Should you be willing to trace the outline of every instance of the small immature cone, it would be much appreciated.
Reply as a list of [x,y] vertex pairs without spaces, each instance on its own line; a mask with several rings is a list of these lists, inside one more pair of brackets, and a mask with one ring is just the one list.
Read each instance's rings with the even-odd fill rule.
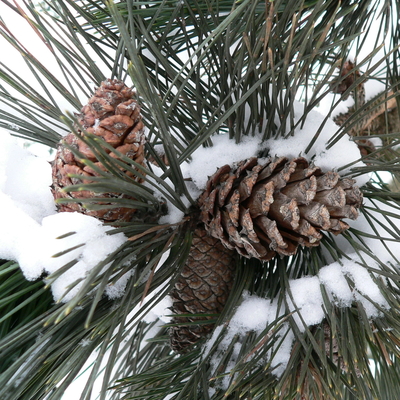
[[[170,341],[172,349],[179,353],[184,352],[192,345],[210,333],[214,327],[214,323],[185,325],[185,323],[194,323],[217,318],[217,315],[221,313],[229,295],[234,280],[235,264],[235,252],[227,249],[216,239],[208,235],[203,227],[198,227],[194,232],[190,252],[187,260],[173,290],[170,294],[173,304],[171,308],[173,313],[178,315],[173,318],[172,323],[179,324],[170,328]],[[179,314],[216,314],[213,316],[207,316],[180,317]]]
[[[352,61],[348,60],[344,64],[341,70],[340,76],[331,83],[331,88],[334,93],[342,94],[352,86],[356,80],[360,78],[361,74],[359,70],[355,69],[355,65]],[[363,81],[356,88],[363,91]]]
[[[144,151],[145,135],[139,106],[133,98],[134,92],[121,81],[108,79],[102,83],[77,117],[80,125],[86,132],[96,135],[125,156],[144,166]],[[63,198],[70,199],[86,199],[94,197],[116,198],[127,197],[118,193],[96,193],[88,191],[65,192],[61,189],[71,185],[90,183],[90,177],[99,175],[91,168],[80,161],[66,145],[77,150],[87,159],[95,163],[97,167],[104,170],[104,166],[99,162],[89,147],[74,134],[70,132],[60,143],[52,167],[53,184],[51,189],[55,199]],[[83,203],[71,202],[58,205],[58,211],[65,212],[75,211],[96,217],[106,222],[129,221],[137,210],[133,208],[107,208],[90,211],[84,208]],[[128,176],[136,180],[142,181],[129,171],[121,170]],[[118,158],[115,154],[111,152],[111,157]],[[79,174],[79,178],[70,176]],[[111,203],[103,202],[105,206]],[[82,131],[82,136],[86,133]]]
[[342,178],[335,172],[330,171],[323,173],[320,168],[309,164],[307,160],[301,157],[290,160],[284,157],[268,159],[265,164],[258,164],[258,158],[254,157],[239,163],[236,167],[222,166],[208,181],[207,186],[199,201],[201,209],[201,219],[208,233],[221,241],[226,248],[237,251],[241,255],[248,258],[252,257],[265,261],[269,260],[277,254],[290,256],[295,254],[299,244],[303,246],[318,246],[322,236],[321,229],[338,235],[349,227],[342,219],[347,218],[356,219],[358,215],[357,209],[361,206],[363,197],[361,192],[352,179]]

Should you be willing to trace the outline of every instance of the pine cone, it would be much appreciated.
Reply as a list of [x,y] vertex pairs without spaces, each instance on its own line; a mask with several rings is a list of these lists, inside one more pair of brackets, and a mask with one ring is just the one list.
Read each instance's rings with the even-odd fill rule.
[[232,168],[228,165],[222,167],[209,179],[206,189],[199,200],[201,211],[200,219],[204,222],[207,232],[212,236],[219,239],[229,249],[234,249],[243,256],[249,258],[254,257],[261,260],[270,260],[277,253],[281,255],[294,255],[299,244],[303,246],[318,246],[322,236],[320,229],[339,234],[350,227],[340,219],[344,218],[357,219],[358,209],[362,202],[362,194],[352,179],[340,178],[338,174],[331,171],[324,173],[318,167],[311,165],[303,158],[288,159],[284,157],[269,159],[265,164],[260,165],[257,158],[253,157]]
[[[134,92],[121,81],[115,79],[103,81],[77,117],[80,125],[86,132],[96,135],[123,154],[138,163],[144,166],[144,149],[145,135],[139,106],[133,98]],[[95,163],[100,169],[105,170],[104,166],[99,162],[89,147],[74,134],[70,133],[59,144],[55,159],[52,165],[52,175],[53,179],[52,192],[55,199],[63,198],[72,199],[86,199],[94,197],[119,198],[132,198],[118,193],[95,193],[90,191],[68,192],[63,192],[62,189],[71,185],[83,183],[90,183],[90,177],[98,175],[93,169],[83,163],[65,146],[66,144],[80,152],[86,158]],[[58,205],[58,211],[65,212],[75,211],[96,217],[106,222],[123,221],[129,221],[136,210],[132,208],[107,208],[91,211],[85,209],[81,203],[72,202]],[[130,171],[122,170],[125,174],[140,182]],[[71,177],[71,175],[81,175],[82,179]],[[111,157],[117,158],[115,154],[111,152]],[[106,206],[111,203],[103,202]],[[84,132],[79,133],[83,136]]]
[[[200,227],[194,231],[192,243],[189,255],[182,272],[176,283],[174,288],[170,295],[173,301],[172,310],[175,314],[220,314],[229,295],[234,280],[235,262],[235,252],[227,249],[216,239],[208,236],[204,228]],[[170,327],[171,348],[178,352],[182,352],[212,331],[214,324],[192,324],[200,321],[204,321],[217,318],[215,316],[199,317],[201,316],[185,317],[175,316],[172,323],[181,325]],[[183,325],[189,322],[193,325]]]
[[[340,76],[334,80],[331,84],[331,89],[333,93],[343,94],[347,90],[353,85],[355,81],[361,77],[361,74],[359,70],[355,68],[355,64],[349,60],[344,63],[344,64],[341,70]],[[358,84],[357,89],[364,91],[364,86],[363,82]],[[348,96],[342,98],[344,100],[348,98]]]

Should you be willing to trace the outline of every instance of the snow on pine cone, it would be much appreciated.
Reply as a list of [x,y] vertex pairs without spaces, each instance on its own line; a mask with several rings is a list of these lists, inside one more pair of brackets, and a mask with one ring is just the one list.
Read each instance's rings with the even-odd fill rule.
[[363,197],[361,192],[352,179],[342,178],[335,172],[330,171],[323,173],[320,168],[309,164],[307,160],[300,157],[289,160],[285,157],[271,158],[264,164],[255,157],[238,163],[234,168],[227,165],[220,168],[208,181],[206,189],[199,200],[201,211],[200,219],[204,222],[207,232],[213,237],[218,239],[229,249],[234,249],[243,256],[249,258],[253,257],[266,261],[277,255],[295,255],[298,246],[318,246],[322,237],[321,230],[338,234],[348,229],[349,225],[341,220],[345,218],[355,219],[359,216],[357,209],[361,206]]
[[[178,325],[170,327],[170,342],[172,349],[179,353],[184,352],[192,345],[212,331],[214,323],[204,323],[204,321],[217,318],[217,315],[221,313],[232,287],[236,265],[235,260],[236,252],[225,248],[218,239],[209,236],[203,227],[199,227],[194,231],[191,248],[186,262],[173,290],[170,294],[173,303],[171,309],[176,315],[171,322]],[[215,314],[212,316],[179,316],[179,314]]]
[[[109,79],[102,82],[86,105],[81,109],[81,113],[77,115],[79,124],[85,131],[78,130],[82,136],[87,132],[98,136],[121,153],[139,164],[144,165],[144,145],[145,141],[144,128],[141,117],[140,108],[136,101],[132,98],[135,93],[122,82],[116,79]],[[105,170],[104,166],[99,162],[89,147],[74,134],[70,133],[59,144],[55,159],[52,165],[52,175],[53,179],[52,192],[55,199],[63,198],[70,199],[86,199],[94,197],[110,198],[127,197],[118,193],[96,193],[89,191],[65,192],[62,189],[68,186],[83,183],[90,183],[90,177],[98,175],[94,170],[80,161],[66,145],[77,150],[87,159],[95,163],[100,169]],[[135,212],[134,208],[119,207],[115,208],[106,207],[111,203],[104,202],[105,208],[98,210],[87,210],[80,202],[58,203],[58,211],[65,212],[75,211],[96,217],[106,222],[123,221],[129,221]],[[123,170],[126,175],[136,180],[141,181],[129,171]],[[82,179],[77,178],[70,175],[81,175]],[[111,153],[112,157],[117,158],[115,154]]]

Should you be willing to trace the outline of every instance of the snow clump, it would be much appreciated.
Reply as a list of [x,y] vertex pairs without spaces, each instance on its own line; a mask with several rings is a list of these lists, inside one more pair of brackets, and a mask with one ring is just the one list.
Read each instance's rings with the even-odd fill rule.
[[[278,341],[277,339],[278,352],[273,346],[265,358],[257,362],[265,366],[269,362],[274,375],[280,377],[286,369],[290,356],[295,336],[288,323],[282,317],[290,314],[299,331],[304,332],[306,327],[321,323],[324,318],[324,302],[322,292],[322,286],[328,295],[330,301],[340,307],[349,307],[357,302],[362,305],[368,318],[380,317],[381,313],[375,304],[384,309],[389,309],[389,305],[382,294],[373,276],[360,263],[358,255],[353,253],[347,261],[333,263],[322,268],[316,276],[307,276],[289,281],[289,289],[285,296],[288,309],[284,310],[278,296],[274,299],[262,298],[256,295],[244,294],[242,302],[236,310],[230,321],[222,340],[218,343],[218,350],[211,355],[211,366],[215,374],[218,368],[218,375],[223,375],[219,369],[220,355],[226,352],[235,338],[244,338],[251,332],[261,335],[272,323],[271,331],[276,328],[275,322],[282,318],[282,327],[277,331]],[[225,369],[225,376],[217,383],[222,389],[227,390],[233,377],[231,371],[239,360],[239,352],[233,351]],[[215,328],[212,337],[205,343],[203,357],[207,356],[221,334],[222,326]],[[372,263],[371,268],[378,267]]]
[[[25,277],[29,280],[39,279],[43,274],[51,274],[76,258],[77,263],[52,283],[52,292],[55,300],[69,301],[79,290],[85,277],[96,265],[121,246],[128,239],[121,233],[109,235],[110,227],[105,226],[95,218],[77,213],[56,213],[55,203],[50,190],[51,180],[51,166],[46,160],[35,156],[20,146],[16,139],[5,131],[0,131],[0,207],[4,210],[0,235],[0,258],[18,262]],[[122,295],[127,279],[121,279],[114,286],[107,289],[111,298]],[[69,292],[68,287],[77,281],[81,281]]]

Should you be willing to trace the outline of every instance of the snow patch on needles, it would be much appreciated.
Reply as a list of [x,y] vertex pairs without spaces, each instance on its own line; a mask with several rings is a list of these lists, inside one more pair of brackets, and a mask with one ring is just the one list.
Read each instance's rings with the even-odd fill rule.
[[257,331],[261,331],[265,328],[269,321],[273,321],[276,316],[276,305],[271,305],[269,300],[263,299],[256,296],[252,296],[245,294],[243,301],[236,311],[230,322],[230,326],[234,329],[239,330],[239,331],[244,329],[248,331],[252,330]]
[[[226,390],[234,376],[232,369],[237,366],[239,359],[240,344],[251,331],[257,335],[261,335],[268,325],[284,315],[278,306],[278,301],[259,297],[255,295],[244,294],[242,303],[241,303],[229,323],[221,341],[217,344],[217,351],[213,351],[210,361],[212,373],[223,377],[216,381],[216,386]],[[288,325],[284,321],[284,325],[278,333],[278,344],[279,350],[271,361],[271,366],[274,370],[275,375],[280,376],[283,372],[289,360],[292,344],[294,337],[293,333],[288,330]],[[222,326],[218,326],[214,331],[213,335],[205,345],[203,357],[207,356],[221,334]],[[258,361],[257,365],[265,365],[269,360],[273,349],[268,352],[269,355]],[[232,344],[232,340],[237,340],[229,359],[225,359],[225,355]],[[221,370],[221,359],[224,358],[225,370]],[[254,352],[254,354],[248,357],[246,361],[250,361],[258,352]]]
[[[364,267],[360,265],[358,257],[354,252],[349,260],[345,260],[340,264],[336,262],[322,268],[317,276],[307,276],[289,281],[289,290],[285,295],[287,307],[286,312],[278,306],[278,297],[272,300],[254,295],[244,294],[242,302],[229,322],[225,332],[210,360],[213,372],[222,375],[220,368],[221,357],[227,352],[235,338],[244,339],[251,331],[260,336],[266,330],[268,326],[284,316],[292,313],[293,321],[300,332],[304,332],[306,327],[321,323],[325,317],[322,290],[324,289],[331,301],[339,307],[349,307],[353,304],[360,303],[363,307],[368,318],[379,317],[381,313],[375,305],[388,310],[389,306],[370,273]],[[288,322],[282,321],[282,327],[277,333],[277,342],[260,362],[265,365],[270,361],[270,368],[277,377],[281,376],[285,370],[290,357],[292,347],[295,336]],[[234,374],[231,369],[239,363],[239,353],[233,350],[229,361],[225,360],[227,367],[224,372],[227,374],[219,382],[220,387],[226,391]],[[211,338],[205,345],[203,356],[207,356],[221,334],[222,326],[216,328]],[[277,327],[273,325],[270,332]]]
[[[351,173],[351,168],[365,165],[359,161],[360,153],[356,144],[346,134],[331,147],[327,150],[327,145],[340,129],[330,118],[325,122],[326,117],[317,111],[312,110],[308,114],[303,125],[299,124],[296,128],[292,136],[287,138],[271,139],[261,144],[261,136],[243,136],[242,141],[238,144],[227,135],[221,134],[212,137],[213,147],[199,147],[192,155],[191,161],[182,165],[183,177],[191,179],[198,189],[203,190],[210,176],[214,174],[219,168],[226,164],[231,165],[244,159],[256,156],[261,149],[268,148],[270,157],[279,156],[284,156],[291,158],[302,156],[312,161],[324,171],[331,170],[338,170],[344,166],[350,165],[347,169],[338,171],[341,175]],[[298,123],[304,112],[304,103],[294,102],[294,121]],[[358,186],[365,184],[370,178],[366,175],[355,177]],[[306,153],[307,148],[322,124],[323,126],[310,150]]]
[[306,276],[302,278],[289,281],[290,291],[286,294],[286,298],[290,311],[294,312],[293,316],[300,331],[304,331],[305,327],[317,324],[324,318],[323,303],[322,294],[320,288],[320,282],[317,276]]
[[[294,134],[286,139],[271,139],[267,141],[266,146],[270,151],[270,156],[284,156],[291,158],[302,156],[313,161],[316,166],[320,167],[323,171],[332,170],[338,170],[344,166],[351,165],[348,169],[338,171],[341,174],[350,173],[352,168],[364,166],[364,163],[359,161],[360,157],[360,153],[358,148],[354,141],[351,141],[348,135],[344,136],[328,149],[327,147],[331,139],[335,136],[339,128],[331,119],[325,120],[326,117],[317,111],[313,110],[308,113],[305,123],[296,127]],[[296,102],[294,106],[295,116],[295,123],[299,120],[304,111],[302,103]],[[369,175],[363,175],[355,178],[358,186],[364,185],[369,179]],[[319,129],[324,123],[324,125],[313,145],[310,150],[306,153],[307,148],[315,135]]]
[[[25,246],[21,243],[18,253],[14,254],[14,258],[18,261],[23,272],[27,279],[38,279],[43,273],[50,274],[55,272],[68,263],[76,260],[76,264],[71,267],[52,283],[51,287],[54,299],[66,302],[70,300],[77,294],[83,283],[84,279],[91,270],[126,241],[126,237],[122,234],[111,235],[107,234],[111,227],[107,227],[95,218],[77,213],[59,213],[44,218],[41,226],[37,227],[35,236],[30,238],[31,246]],[[112,298],[116,297],[117,293],[124,294],[119,286],[125,287],[127,279],[120,279],[109,293]],[[76,281],[81,281],[65,295],[66,289]]]
[[123,296],[125,292],[126,287],[130,278],[134,275],[134,269],[131,270],[120,277],[116,283],[111,284],[111,283],[107,285],[105,289],[105,293],[109,299],[114,300],[119,298]]
[[[52,285],[54,300],[68,301],[77,293],[82,283],[80,283],[64,297],[63,296],[68,286],[79,280],[83,280],[90,270],[125,242],[126,238],[123,234],[109,235],[110,227],[106,227],[97,219],[76,213],[56,213],[53,196],[50,191],[51,179],[51,166],[46,160],[34,156],[28,151],[23,149],[12,136],[5,132],[1,132],[0,139],[0,206],[4,211],[0,233],[0,258],[17,261],[27,280],[39,279],[43,273],[49,274],[56,271],[67,263],[77,259],[76,264],[60,276]],[[120,279],[109,292],[111,297],[121,295],[126,284],[126,279]],[[76,246],[76,248],[58,257],[52,257],[56,254],[63,252]]]
[[183,177],[190,177],[199,189],[204,189],[209,177],[215,173],[217,169],[227,164],[232,165],[236,162],[255,156],[260,149],[260,137],[254,137],[244,136],[240,143],[236,144],[234,140],[229,139],[228,135],[217,135],[212,137],[213,147],[200,147],[193,153],[191,162],[182,164]]
[[351,289],[348,285],[344,273],[343,275],[342,266],[337,262],[329,265],[329,266],[321,268],[319,272],[319,278],[320,282],[324,285],[329,297],[330,301],[340,307],[350,307],[354,299],[353,293]]

